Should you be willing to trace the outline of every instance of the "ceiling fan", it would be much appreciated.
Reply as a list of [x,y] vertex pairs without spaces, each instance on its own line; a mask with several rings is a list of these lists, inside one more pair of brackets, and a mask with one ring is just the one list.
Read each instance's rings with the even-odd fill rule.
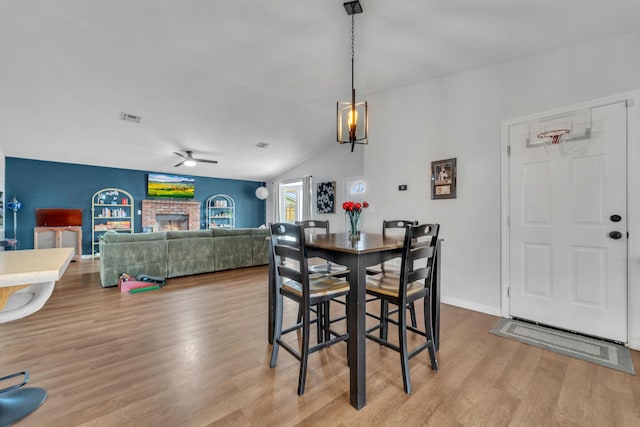
[[183,165],[191,167],[196,165],[196,163],[208,163],[217,164],[219,161],[204,159],[194,158],[192,154],[193,152],[189,150],[185,150],[186,156],[178,152],[173,153],[185,159],[173,166],[176,167]]

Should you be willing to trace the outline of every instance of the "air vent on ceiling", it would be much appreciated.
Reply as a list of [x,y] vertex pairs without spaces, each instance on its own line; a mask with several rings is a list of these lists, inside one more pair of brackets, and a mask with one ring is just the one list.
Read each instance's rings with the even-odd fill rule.
[[261,148],[267,148],[269,144],[264,142],[258,142],[256,145],[256,147]]
[[120,116],[121,120],[137,123],[139,123],[141,119],[141,116],[137,116],[132,114],[122,112]]

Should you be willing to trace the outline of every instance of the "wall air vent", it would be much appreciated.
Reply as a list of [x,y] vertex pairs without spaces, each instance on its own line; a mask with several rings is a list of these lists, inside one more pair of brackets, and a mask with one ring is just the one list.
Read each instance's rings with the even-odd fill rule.
[[256,147],[261,148],[266,148],[270,145],[268,143],[262,142],[258,142],[256,145]]
[[137,123],[139,123],[141,119],[141,116],[138,116],[127,113],[122,112],[120,115],[121,120]]

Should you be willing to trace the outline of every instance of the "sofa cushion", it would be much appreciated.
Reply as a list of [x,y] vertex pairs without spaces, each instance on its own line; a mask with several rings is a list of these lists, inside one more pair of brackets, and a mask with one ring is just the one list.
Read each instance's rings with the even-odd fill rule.
[[[133,276],[140,274],[145,274],[155,276],[167,277],[167,240],[157,240],[155,241],[145,241],[116,244],[104,242],[100,242],[100,276],[103,287],[116,286],[119,278],[122,273],[127,273]],[[119,236],[128,236],[123,234]]]
[[[261,265],[268,264],[268,254],[269,238],[269,234],[268,230],[264,229],[256,229],[252,230],[251,242],[252,240],[252,265]],[[257,231],[255,233],[253,231]]]
[[166,236],[167,240],[175,239],[192,238],[203,238],[212,237],[213,235],[211,230],[178,230],[174,231],[167,231]]
[[253,236],[268,236],[269,234],[269,229],[267,228],[253,228],[255,229],[250,229],[252,237]]
[[215,271],[217,271],[252,266],[252,239],[250,234],[245,235],[227,236],[222,236],[214,238],[215,242],[214,248],[215,256]]
[[104,233],[104,241],[107,243],[119,243],[138,242],[151,241],[166,240],[166,232],[155,232],[151,233],[138,233],[134,234],[114,233]]
[[168,252],[167,273],[169,278],[211,272],[215,271],[214,254],[215,239],[211,237],[200,237],[198,238],[181,238],[168,240]]
[[212,229],[214,238],[215,237],[228,236],[251,235],[251,229],[239,228],[234,229],[230,228],[217,227]]

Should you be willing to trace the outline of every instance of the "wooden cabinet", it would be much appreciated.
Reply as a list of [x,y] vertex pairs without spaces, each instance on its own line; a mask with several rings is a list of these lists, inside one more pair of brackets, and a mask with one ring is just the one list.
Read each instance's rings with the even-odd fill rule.
[[223,194],[218,194],[208,198],[206,202],[206,220],[207,228],[221,227],[226,228],[235,228],[235,204],[234,199],[227,195]]
[[134,233],[134,200],[131,194],[121,189],[113,188],[105,188],[94,193],[92,200],[92,257],[99,253],[99,243],[101,235],[110,230],[120,233]]
[[81,259],[82,253],[82,226],[65,226],[57,227],[54,226],[50,227],[34,227],[34,249],[58,248],[69,247],[73,248],[75,251],[74,260],[77,261]]

